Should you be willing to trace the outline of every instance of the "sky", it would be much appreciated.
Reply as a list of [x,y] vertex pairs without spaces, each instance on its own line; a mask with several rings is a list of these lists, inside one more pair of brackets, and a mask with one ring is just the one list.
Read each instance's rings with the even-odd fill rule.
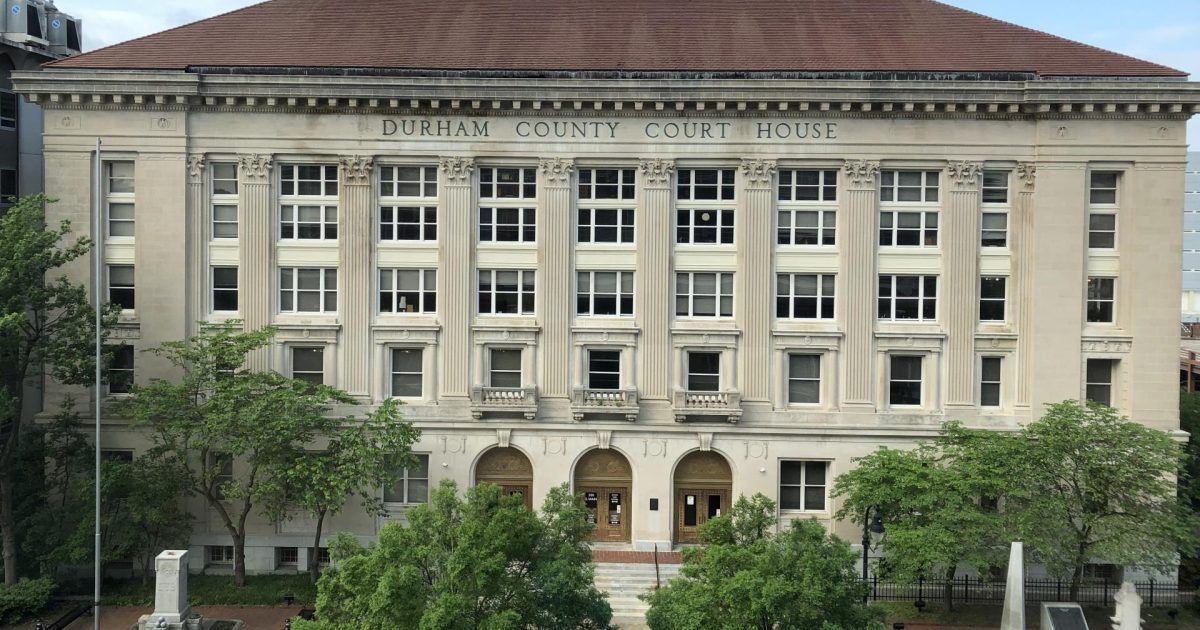
[[[1191,73],[1194,80],[1200,80],[1200,0],[1032,0],[947,0],[947,3],[1007,21],[1166,65]],[[256,0],[140,0],[136,2],[116,2],[112,0],[56,0],[60,10],[84,20],[84,47],[91,50],[254,4]],[[1193,148],[1200,149],[1200,121],[1193,119],[1189,126],[1189,141]]]

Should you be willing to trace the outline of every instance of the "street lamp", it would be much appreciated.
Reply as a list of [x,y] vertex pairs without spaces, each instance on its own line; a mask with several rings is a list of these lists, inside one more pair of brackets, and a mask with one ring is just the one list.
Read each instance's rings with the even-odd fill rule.
[[[862,566],[864,587],[868,581],[868,559],[872,534],[879,535],[883,534],[884,530],[882,510],[879,504],[868,506],[864,518],[864,524],[862,544],[863,550],[863,562]],[[869,592],[864,591],[864,603],[867,603],[869,599]]]

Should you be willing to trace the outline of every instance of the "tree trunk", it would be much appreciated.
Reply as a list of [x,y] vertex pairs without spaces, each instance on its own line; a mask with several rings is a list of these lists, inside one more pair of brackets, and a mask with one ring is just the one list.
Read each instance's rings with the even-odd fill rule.
[[246,583],[245,556],[245,538],[238,533],[234,533],[233,537],[234,549],[234,582],[236,587],[244,587]]
[[1084,570],[1084,564],[1078,562],[1073,571],[1072,579],[1070,588],[1069,601],[1078,601],[1078,597]]
[[13,504],[14,500],[13,493],[12,466],[10,461],[0,472],[0,533],[2,537],[4,576],[4,583],[11,586],[17,582],[17,540]]
[[326,514],[326,509],[321,509],[318,513],[318,517],[316,527],[316,532],[309,555],[309,570],[311,581],[315,583],[320,578],[319,561],[319,549],[323,526],[323,520]]
[[956,565],[952,565],[946,569],[945,578],[945,583],[943,589],[943,602],[947,611],[953,611],[953,595],[954,579],[956,571]]

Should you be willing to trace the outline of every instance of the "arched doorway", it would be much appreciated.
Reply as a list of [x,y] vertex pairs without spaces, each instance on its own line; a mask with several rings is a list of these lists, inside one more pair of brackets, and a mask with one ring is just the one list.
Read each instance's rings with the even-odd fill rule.
[[732,487],[732,474],[728,462],[718,453],[710,451],[696,451],[685,456],[677,465],[674,476],[675,506],[675,543],[697,543],[697,528],[712,518],[728,512]]
[[475,473],[475,484],[492,483],[500,486],[505,494],[518,494],[523,497],[526,507],[532,510],[532,492],[533,470],[529,459],[518,450],[510,447],[492,448],[484,453],[477,463]]
[[586,453],[576,464],[574,476],[574,492],[583,495],[589,519],[595,526],[591,540],[598,542],[629,542],[631,527],[630,495],[632,486],[632,469],[627,459],[620,453],[611,449],[595,449]]

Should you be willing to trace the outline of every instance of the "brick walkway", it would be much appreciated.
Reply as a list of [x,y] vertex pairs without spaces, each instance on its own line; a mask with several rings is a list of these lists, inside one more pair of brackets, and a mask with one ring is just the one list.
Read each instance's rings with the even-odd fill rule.
[[[656,561],[654,552],[598,549],[594,549],[592,553],[593,561],[597,563],[643,563],[652,564]],[[680,564],[682,560],[681,552],[672,551],[661,551],[657,553],[659,563],[668,564]]]
[[[302,606],[196,606],[195,611],[207,618],[240,620],[244,622],[243,630],[282,630],[285,621],[297,615]],[[129,630],[137,621],[140,616],[151,612],[150,607],[111,607],[102,609],[101,620],[101,630]],[[92,616],[84,616],[69,625],[66,630],[92,630],[93,624]]]

